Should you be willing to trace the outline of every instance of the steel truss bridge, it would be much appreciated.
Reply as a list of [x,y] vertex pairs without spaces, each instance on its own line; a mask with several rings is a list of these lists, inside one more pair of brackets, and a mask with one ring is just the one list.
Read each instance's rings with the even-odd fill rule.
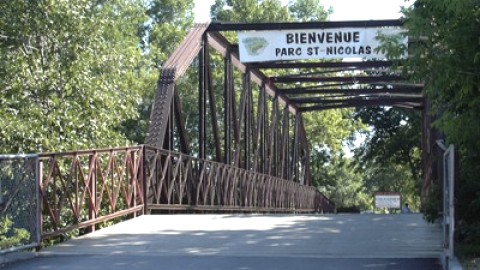
[[[289,61],[243,64],[239,58],[238,45],[233,43],[232,32],[247,30],[356,28],[373,27],[401,27],[403,22],[395,20],[373,21],[243,24],[218,23],[196,24],[163,66],[158,81],[145,145],[122,148],[98,149],[59,153],[42,153],[37,156],[37,177],[41,207],[39,241],[80,229],[92,231],[101,223],[121,217],[176,210],[207,212],[211,211],[292,213],[297,212],[335,212],[335,205],[312,185],[307,137],[303,118],[304,114],[322,110],[353,107],[386,106],[406,108],[423,111],[422,141],[424,168],[424,191],[428,190],[429,184],[437,169],[432,165],[436,154],[433,145],[438,135],[429,127],[433,117],[428,114],[429,104],[423,95],[421,83],[412,83],[394,69],[398,63],[390,61]],[[198,121],[189,121],[184,111],[185,106],[193,107]],[[196,95],[194,104],[188,102],[192,92]],[[184,83],[193,76],[195,83]],[[186,126],[191,122],[199,123],[192,127]]]

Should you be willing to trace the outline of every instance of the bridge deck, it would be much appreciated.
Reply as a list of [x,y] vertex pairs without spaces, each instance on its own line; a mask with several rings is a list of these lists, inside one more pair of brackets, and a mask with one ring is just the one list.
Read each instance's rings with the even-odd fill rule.
[[405,215],[210,215],[158,215],[142,216],[41,251],[39,258],[9,266],[14,269],[188,269],[319,269],[319,264],[324,269],[358,269],[375,266],[375,269],[437,269],[437,259],[441,251],[441,232],[439,226],[425,223],[419,214]]

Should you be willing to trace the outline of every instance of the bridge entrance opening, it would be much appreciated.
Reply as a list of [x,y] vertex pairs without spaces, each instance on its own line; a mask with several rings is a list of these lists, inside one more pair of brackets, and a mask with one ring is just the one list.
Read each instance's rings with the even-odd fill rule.
[[[399,70],[399,62],[385,59],[375,35],[394,37],[401,33],[402,22],[395,20],[376,21],[242,24],[216,23],[196,25],[164,64],[158,82],[145,145],[124,148],[87,150],[64,153],[43,153],[38,156],[38,178],[43,210],[43,222],[49,224],[40,228],[43,240],[74,231],[83,233],[95,231],[105,222],[154,212],[161,213],[176,211],[208,213],[221,211],[231,213],[335,213],[337,209],[334,202],[314,184],[309,136],[305,123],[305,115],[333,109],[387,106],[417,111],[421,116],[421,139],[423,176],[422,195],[428,194],[431,181],[437,170],[433,165],[439,152],[434,143],[439,137],[431,127],[432,117],[428,113],[430,104],[422,94],[423,84],[410,82]],[[284,246],[300,246],[299,238],[312,239],[318,235],[308,224],[336,219],[315,217],[310,220],[288,220],[274,223],[275,235],[266,235],[263,243],[272,244],[296,224],[309,233],[283,243]],[[337,224],[350,224],[349,229],[354,230],[355,219],[332,221]],[[407,217],[402,224],[420,227],[421,218],[414,222],[409,222]],[[321,233],[337,234],[339,229],[332,226]],[[272,30],[282,41],[272,42],[269,36]],[[192,237],[206,235],[205,231],[191,232]],[[374,216],[364,215],[372,222],[381,223]],[[258,244],[253,236],[246,244]],[[231,248],[231,243],[223,243],[223,249]],[[389,241],[399,238],[395,233]],[[437,254],[437,246],[430,248]],[[237,37],[231,33],[241,32]],[[340,232],[347,232],[344,226]]]
[[[402,22],[397,20],[376,21],[238,24],[222,23],[200,24],[195,26],[179,47],[165,63],[160,77],[147,140],[148,145],[195,155],[202,159],[208,159],[263,174],[278,177],[299,185],[312,186],[316,180],[312,176],[312,150],[308,142],[309,134],[305,127],[305,116],[321,111],[346,108],[376,108],[380,107],[411,111],[419,117],[420,148],[422,179],[417,193],[424,199],[431,194],[432,180],[441,178],[443,169],[440,159],[444,153],[434,143],[442,136],[430,126],[435,117],[429,114],[431,105],[424,95],[422,82],[411,82],[408,73],[402,72],[401,61],[387,60],[380,41],[396,41],[398,45],[407,47],[412,42],[402,35]],[[195,127],[185,128],[185,111],[198,113],[198,120]],[[185,85],[181,77],[196,81],[199,86]],[[182,90],[196,98],[182,96]],[[186,107],[196,106],[194,110]]]
[[[431,183],[441,168],[434,167],[435,161],[441,154],[434,143],[440,135],[430,128],[433,118],[429,113],[429,103],[422,93],[423,83],[409,81],[408,74],[402,71],[401,61],[387,60],[381,41],[396,40],[399,46],[408,47],[409,39],[402,34],[402,22],[397,20],[376,21],[238,24],[222,23],[200,24],[195,26],[179,47],[165,63],[160,76],[146,144],[167,150],[176,151],[284,179],[310,187],[317,180],[312,178],[312,171],[318,163],[311,160],[315,149],[310,149],[308,132],[305,128],[305,118],[320,111],[347,108],[391,108],[395,110],[409,110],[418,119],[420,148],[416,154],[421,156],[421,164],[414,174],[423,176],[423,181],[418,196],[426,197],[430,192]],[[187,127],[190,122],[196,125]]]

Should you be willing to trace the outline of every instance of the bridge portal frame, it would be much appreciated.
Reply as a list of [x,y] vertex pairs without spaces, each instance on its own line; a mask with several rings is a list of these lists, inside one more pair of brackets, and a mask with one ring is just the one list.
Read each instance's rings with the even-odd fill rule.
[[[323,110],[354,107],[389,106],[420,110],[423,116],[422,137],[424,180],[422,194],[426,193],[432,180],[435,151],[432,146],[436,138],[431,128],[432,117],[429,113],[428,104],[423,94],[423,82],[410,82],[406,76],[392,71],[400,62],[386,60],[331,62],[319,61],[285,61],[241,63],[237,46],[227,38],[228,33],[242,31],[317,29],[383,27],[402,27],[403,20],[379,20],[372,21],[315,22],[291,23],[228,23],[214,22],[207,24],[196,24],[163,66],[158,83],[146,143],[156,147],[172,150],[174,129],[180,143],[180,151],[187,154],[197,153],[200,158],[205,158],[276,176],[307,185],[312,184],[307,136],[304,125],[303,114]],[[181,106],[181,96],[176,88],[177,79],[184,75],[187,69],[197,59],[198,66],[198,132],[194,141],[199,145],[195,152],[191,149],[192,138],[188,138]],[[215,95],[214,84],[212,77],[212,50],[223,58],[224,71],[223,82],[223,95]],[[289,75],[268,77],[268,70],[289,70]],[[330,75],[349,71],[367,72],[366,76]],[[234,81],[234,68],[243,74],[241,88]],[[255,102],[252,93],[252,84],[258,85],[259,89]],[[223,111],[215,102],[223,99]],[[239,89],[241,93],[239,98],[234,92]],[[212,133],[210,141],[207,130]]]

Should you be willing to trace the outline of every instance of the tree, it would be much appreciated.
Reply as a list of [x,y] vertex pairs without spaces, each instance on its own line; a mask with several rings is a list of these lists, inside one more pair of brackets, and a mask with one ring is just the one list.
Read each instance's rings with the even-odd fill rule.
[[376,192],[383,191],[400,192],[405,201],[415,208],[419,207],[419,198],[421,182],[420,127],[420,113],[412,110],[386,107],[376,107],[358,109],[356,113],[356,119],[369,126],[368,130],[364,132],[365,140],[363,144],[355,150],[356,168],[358,172],[363,174],[363,181],[368,193],[373,195]]
[[365,132],[366,139],[363,147],[357,150],[357,154],[362,160],[366,161],[371,160],[381,165],[383,163],[403,164],[407,165],[412,176],[417,179],[420,179],[420,137],[421,131],[420,126],[421,114],[417,111],[395,108],[365,108],[357,110],[356,118],[371,128]]
[[[125,119],[122,125],[121,129],[128,139],[139,144],[144,143],[147,133],[150,119],[151,109],[154,97],[156,81],[159,75],[160,70],[163,64],[183,39],[188,31],[193,25],[193,0],[153,0],[148,2],[145,12],[149,18],[141,28],[140,36],[141,40],[142,56],[141,69],[145,74],[142,84],[141,98],[137,108],[138,118]],[[187,82],[185,84],[194,87],[180,87],[181,91],[195,89],[195,80],[191,71],[185,76]],[[194,93],[185,96],[192,99],[186,103],[195,104],[194,100],[196,95]],[[187,109],[186,114],[191,112]],[[193,111],[193,116],[197,113]]]
[[143,6],[140,0],[124,1],[120,0],[106,1],[83,0],[79,1],[28,1],[14,0],[0,3],[0,117],[3,123],[0,127],[0,152],[32,152],[55,151],[123,145],[129,143],[118,129],[124,120],[137,117],[135,109],[139,101],[143,78],[145,74],[140,67],[141,58],[138,31],[146,20]]
[[289,7],[289,11],[291,15],[295,21],[321,21],[326,19],[333,11],[331,8],[327,11],[323,7],[320,0],[297,0],[295,1],[290,1]]
[[328,167],[328,172],[325,176],[328,184],[321,188],[330,199],[335,202],[337,209],[348,209],[357,211],[370,209],[373,196],[365,192],[366,191],[362,181],[362,175],[354,170],[354,164],[351,159],[341,155],[332,158]]
[[211,9],[211,20],[216,21],[245,22],[253,23],[258,22],[279,22],[294,21],[298,22],[307,21],[319,21],[326,20],[332,10],[325,11],[319,0],[291,0],[287,6],[283,6],[281,1],[277,0],[241,0],[216,0]]
[[264,22],[274,22],[289,21],[288,9],[282,5],[281,1],[277,0],[264,0],[260,1],[256,0],[216,0],[214,5],[211,8],[211,17],[213,21],[245,22],[253,23]]
[[456,194],[456,209],[459,221],[461,236],[464,240],[478,243],[480,236],[478,229],[480,219],[477,214],[480,210],[480,185],[478,179],[480,172],[480,114],[480,47],[478,40],[480,33],[480,7],[477,0],[468,0],[448,1],[444,0],[417,0],[411,8],[405,10],[407,32],[411,39],[416,41],[416,46],[409,49],[410,56],[407,62],[410,72],[414,79],[423,81],[425,85],[424,91],[434,107],[430,113],[439,117],[434,126],[444,133],[447,143],[454,143],[460,157],[459,163],[460,171]]

